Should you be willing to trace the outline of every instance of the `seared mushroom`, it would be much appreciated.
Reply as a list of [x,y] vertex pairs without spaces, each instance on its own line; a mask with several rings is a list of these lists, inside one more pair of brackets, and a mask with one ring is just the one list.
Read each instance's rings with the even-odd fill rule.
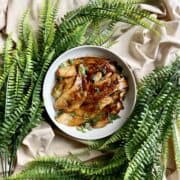
[[74,119],[73,118],[70,114],[66,113],[62,113],[64,114],[60,114],[60,115],[56,117],[56,121],[65,125],[68,125],[70,120]]
[[62,67],[57,70],[57,76],[62,77],[69,77],[77,75],[76,67],[73,65],[70,66]]
[[112,103],[113,102],[113,98],[109,96],[108,96],[104,98],[99,101],[99,107],[101,111],[105,106],[106,106]]

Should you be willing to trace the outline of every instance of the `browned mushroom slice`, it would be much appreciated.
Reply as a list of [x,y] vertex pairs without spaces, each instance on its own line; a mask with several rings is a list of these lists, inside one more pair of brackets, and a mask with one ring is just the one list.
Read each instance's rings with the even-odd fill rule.
[[116,101],[120,99],[119,98],[121,91],[118,90],[116,91],[112,94],[111,95],[111,96],[115,102]]
[[127,88],[128,86],[127,80],[123,77],[119,80],[119,90],[121,90]]
[[109,96],[107,97],[106,97],[100,100],[99,103],[99,107],[101,111],[105,106],[106,106],[112,103],[113,102],[113,98]]
[[120,110],[122,110],[124,108],[122,102],[118,102],[111,105],[111,113],[114,114],[118,114],[116,113],[120,112]]
[[92,78],[94,82],[100,81],[102,77],[102,73],[101,72],[97,72],[95,75],[94,74]]
[[108,76],[106,76],[102,79],[104,80],[98,81],[97,81],[94,83],[96,87],[97,86],[103,86],[104,84],[109,85],[107,84],[111,84],[111,77],[112,73],[108,73]]
[[71,97],[69,102],[68,103],[69,105],[67,110],[65,111],[69,112],[73,112],[77,109],[79,109],[81,105],[82,105],[85,100],[87,96],[87,92],[86,91],[82,92],[84,91],[75,91],[77,92],[72,92],[74,93],[70,94]]
[[56,121],[65,125],[68,125],[69,124],[69,120],[70,122],[73,118],[70,114],[66,113],[64,113],[62,114],[57,117],[56,116]]
[[55,103],[55,108],[58,109],[67,109],[70,103],[71,104],[73,103],[71,102],[75,99],[72,98],[75,98],[71,95],[75,94],[74,95],[80,90],[81,90],[82,84],[82,78],[79,76],[78,75],[75,81],[73,86],[68,91],[68,89],[65,91],[63,93],[57,100]]
[[127,92],[127,90],[125,88],[124,90],[120,92],[120,99],[123,100]]
[[63,79],[65,80],[62,81],[63,87],[63,91],[67,91],[66,90],[71,88],[73,86],[75,79],[74,75],[73,77],[68,77]]
[[68,126],[79,126],[81,125],[86,121],[82,118],[84,117],[77,116],[75,117],[68,122]]
[[77,74],[76,67],[74,65],[70,65],[72,66],[61,67],[58,69],[56,74],[58,75],[56,76],[63,77],[67,77],[76,76]]

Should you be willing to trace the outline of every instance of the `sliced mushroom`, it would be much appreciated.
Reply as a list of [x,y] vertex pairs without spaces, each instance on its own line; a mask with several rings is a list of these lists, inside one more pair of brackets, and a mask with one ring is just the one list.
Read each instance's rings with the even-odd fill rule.
[[128,91],[124,90],[120,92],[120,100],[123,100],[127,92]]
[[62,77],[67,77],[76,76],[77,74],[76,67],[74,65],[70,65],[72,66],[60,67],[57,71],[57,76]]
[[71,88],[73,86],[75,79],[74,75],[73,77],[70,77],[66,78],[62,81],[63,87],[63,91],[67,91],[66,90]]
[[84,117],[77,116],[75,117],[68,122],[68,125],[71,126],[79,126],[81,125],[86,121],[82,118]]
[[99,103],[99,107],[101,111],[105,106],[106,106],[112,103],[113,102],[113,98],[109,96],[107,97],[106,97],[100,100]]
[[102,73],[101,72],[97,72],[93,77],[94,82],[100,81],[102,77]]
[[127,88],[128,86],[127,80],[123,77],[119,80],[119,90],[121,90]]
[[111,105],[111,113],[113,114],[117,114],[120,110],[124,108],[122,102],[117,102]]
[[[82,91],[82,78],[79,76],[77,76],[73,86],[71,87],[73,88],[68,89],[65,91],[63,93],[57,100],[55,103],[55,108],[58,109],[67,109],[68,107],[68,112],[71,112],[75,110],[75,109],[80,107],[84,100],[87,95],[88,94],[84,91]],[[77,96],[78,95],[80,96]]]
[[71,99],[68,103],[69,104],[68,107],[67,111],[69,112],[73,112],[77,109],[79,109],[81,105],[82,105],[85,100],[87,96],[87,92],[85,91],[83,92],[82,90],[80,94],[79,90],[78,92],[72,92],[74,93],[69,96],[71,96],[70,100]]
[[56,116],[56,121],[65,125],[69,125],[69,120],[70,122],[73,118],[70,114],[66,113],[64,113],[62,114],[57,117]]

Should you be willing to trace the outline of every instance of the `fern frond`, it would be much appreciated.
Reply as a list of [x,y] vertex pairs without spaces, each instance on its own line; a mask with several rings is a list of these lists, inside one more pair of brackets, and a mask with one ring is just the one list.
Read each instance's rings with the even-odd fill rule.
[[131,162],[130,162],[125,175],[125,180],[128,180],[133,177],[140,178],[141,176],[141,174],[145,166],[151,162],[153,162],[152,161],[154,154],[157,150],[157,144],[161,141],[164,127],[167,123],[168,125],[172,117],[171,112],[174,107],[174,103],[176,100],[176,96],[174,97],[172,93],[168,100],[160,118],[160,120],[158,124],[153,125],[152,130],[152,132],[144,142],[141,147],[137,152],[133,158]]
[[39,167],[38,169],[34,169],[23,174],[20,174],[14,177],[10,177],[7,179],[12,180],[19,180],[26,179],[37,180],[37,176],[38,178],[38,180],[44,180],[44,179],[48,180],[52,180],[52,179],[56,180],[60,179],[67,180],[76,180],[83,179],[81,180],[85,179],[83,178],[79,175],[77,174],[79,173],[74,173],[68,174],[68,170],[66,173],[63,173],[58,169],[50,167],[52,168],[41,168]]
[[25,67],[22,73],[21,74],[22,77],[19,79],[19,83],[18,88],[17,97],[21,96],[26,88],[31,83],[33,74],[34,67],[33,54],[33,38],[32,34],[30,34],[28,40],[27,44],[27,48],[25,48],[24,53],[20,54],[23,55],[19,58],[23,58],[19,60],[24,61],[23,63],[25,63]]
[[29,16],[30,12],[28,11],[26,11],[23,15],[21,21],[19,25],[19,38],[21,41],[22,45],[26,47],[28,46],[27,42],[30,40],[28,39],[31,32],[31,29],[29,25]]
[[174,120],[172,124],[173,134],[173,138],[175,153],[175,160],[177,168],[178,169],[180,169],[180,94],[178,94],[176,108],[175,106],[174,115]]
[[13,113],[12,113],[7,117],[6,121],[5,121],[1,124],[0,131],[0,139],[1,143],[0,145],[0,149],[3,149],[8,150],[8,146],[11,141],[11,139],[10,137],[15,133],[16,129],[16,127],[18,127],[21,122],[20,121],[21,117],[26,111],[27,105],[32,92],[32,87],[30,87],[27,93],[27,95],[24,95],[24,96],[19,103],[17,107],[15,107]]
[[4,91],[0,91],[0,125],[1,127],[1,123],[4,121],[4,107],[5,99],[5,95]]
[[[84,24],[91,21],[91,18],[84,16],[80,17],[82,16],[76,16],[72,19],[74,20],[71,20],[67,17],[68,15],[69,14],[65,15],[63,19],[62,18],[62,23],[59,25],[56,33],[56,37],[60,37],[58,36],[63,37],[65,35],[67,35],[72,32],[75,28]],[[72,11],[68,13],[73,13],[73,12],[76,14],[77,9],[76,11],[75,9],[75,12],[73,11]],[[68,19],[70,20],[67,20]]]
[[16,148],[14,149],[17,149],[21,144],[21,143],[25,137],[31,130],[33,128],[37,126],[37,124],[39,124],[42,120],[42,114],[43,110],[42,107],[40,100],[39,98],[39,105],[37,101],[36,102],[32,102],[31,108],[30,109],[28,113],[29,115],[24,116],[26,117],[22,117],[27,120],[24,122],[22,121],[24,120],[22,120],[20,125],[16,131],[15,137],[16,137],[13,143],[14,145],[15,143]]
[[42,85],[42,82],[44,78],[46,72],[50,64],[51,63],[55,53],[53,50],[52,52],[50,52],[46,58],[46,60],[45,60],[41,70],[38,78],[34,87],[32,99],[32,101],[35,101],[40,98],[40,94]]
[[8,36],[7,40],[6,40],[3,52],[3,61],[4,73],[8,71],[10,66],[11,66],[12,62],[12,54],[13,42],[11,36]]
[[63,52],[67,49],[69,49],[77,46],[80,45],[84,44],[86,40],[85,35],[90,24],[90,22],[86,22],[85,24],[77,26],[72,33],[69,33],[69,35],[62,38],[63,39],[58,39],[59,41],[55,46],[56,56],[59,56],[57,55]]
[[148,136],[149,132],[151,132],[151,128],[159,122],[159,119],[153,117],[158,117],[159,112],[161,114],[157,108],[163,108],[163,105],[166,104],[167,99],[168,101],[168,96],[170,96],[171,91],[173,87],[173,83],[167,83],[158,96],[159,97],[154,100],[155,101],[150,108],[147,115],[146,114],[145,119],[141,120],[141,122],[137,121],[138,125],[139,123],[139,128],[137,128],[135,133],[132,136],[131,140],[128,142],[127,143],[125,149],[126,147],[126,153],[129,160],[133,157],[136,152],[136,148],[138,150],[143,140]]
[[57,5],[58,1],[57,0],[53,7],[51,0],[44,0],[42,10],[41,9],[40,22],[39,35],[38,46],[40,55],[45,57],[47,55],[50,48],[53,42],[55,34],[56,29],[55,28],[55,20],[57,12]]
[[[110,1],[104,0],[106,1],[92,1],[87,5],[70,12],[64,17],[62,22],[59,26],[55,36],[55,41],[53,47],[57,47],[62,38],[65,39],[70,39],[73,41],[73,37],[69,38],[68,38],[69,34],[72,34],[74,30],[75,29],[80,26],[88,22],[92,22],[92,24],[97,22],[101,22],[105,20],[108,21],[108,20],[113,21],[114,24],[119,21],[126,22],[134,25],[137,24],[152,30],[152,31],[156,31],[155,30],[151,28],[149,21],[154,22],[157,24],[162,24],[154,18],[153,17],[152,18],[150,13],[144,10],[139,9],[137,5],[135,4],[124,3],[120,0]],[[106,41],[106,37],[110,37],[110,34],[107,33],[106,35],[100,34],[101,38],[100,37],[98,41],[92,43],[99,43],[101,44]],[[60,49],[62,48],[56,49],[57,54],[58,54],[64,51],[63,47],[61,52]],[[74,46],[71,45],[69,48]],[[66,40],[62,41],[67,42]],[[74,43],[77,45],[79,44]],[[90,35],[92,34],[91,32]]]
[[0,76],[0,91],[3,86],[7,78],[9,69],[12,63],[12,54],[13,42],[11,36],[8,36],[7,41],[6,39],[5,45],[3,51],[3,57],[2,55],[3,61],[3,72]]
[[11,114],[14,107],[15,101],[15,86],[16,70],[15,72],[16,68],[16,64],[14,63],[11,67],[9,71],[8,79],[7,80],[6,91],[5,106],[4,117],[4,121],[7,121],[7,119],[10,115]]
[[8,74],[8,72],[4,72],[0,77],[0,90],[1,90],[7,78]]
[[91,150],[96,149],[96,150],[100,148],[98,147],[101,147],[107,140],[107,138],[106,138],[99,140],[95,141],[97,140],[88,142],[88,146],[89,150]]
[[89,37],[87,37],[86,45],[87,44],[102,45],[106,43],[109,39],[110,41],[111,36],[113,35],[113,31],[114,23],[113,21],[107,22],[109,21],[106,21],[104,22],[97,23],[96,21],[93,25],[93,22],[91,25],[91,29],[89,33],[88,31]]

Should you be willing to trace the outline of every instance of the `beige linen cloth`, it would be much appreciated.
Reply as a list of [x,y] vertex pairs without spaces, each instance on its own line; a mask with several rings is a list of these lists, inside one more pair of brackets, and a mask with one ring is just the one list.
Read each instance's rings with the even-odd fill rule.
[[[126,62],[130,65],[134,72],[137,79],[138,80],[153,70],[156,66],[169,64],[173,59],[173,58],[180,48],[180,0],[164,0],[163,2],[159,1],[158,7],[142,4],[140,8],[148,9],[165,21],[165,25],[159,29],[161,32],[161,36],[156,36],[150,31],[138,26],[131,27],[120,22],[115,29],[116,31],[116,42],[110,49],[121,57]],[[61,133],[56,132],[48,123],[42,122],[38,127],[34,128],[30,134],[24,139],[23,144],[17,152],[17,162],[16,171],[20,170],[26,163],[40,156],[51,155],[62,156],[70,154],[77,154],[85,152],[78,157],[82,160],[89,160],[101,155],[101,153],[96,151],[88,152],[84,144],[71,139]],[[38,15],[42,4],[42,0],[0,0],[0,51],[1,53],[4,43],[4,38],[6,34],[12,33],[13,41],[17,41],[18,37],[17,35],[19,21],[24,11],[28,8],[32,9],[31,16],[31,21],[36,30],[38,23]],[[60,22],[62,17],[66,12],[78,7],[88,2],[88,0],[61,0],[59,4],[59,9],[57,22]],[[175,166],[173,160],[170,158],[168,167],[170,172],[169,180],[174,180],[178,179],[178,170],[175,171]],[[152,24],[153,28],[160,28],[155,25]],[[173,151],[171,147],[172,153],[173,155]]]

